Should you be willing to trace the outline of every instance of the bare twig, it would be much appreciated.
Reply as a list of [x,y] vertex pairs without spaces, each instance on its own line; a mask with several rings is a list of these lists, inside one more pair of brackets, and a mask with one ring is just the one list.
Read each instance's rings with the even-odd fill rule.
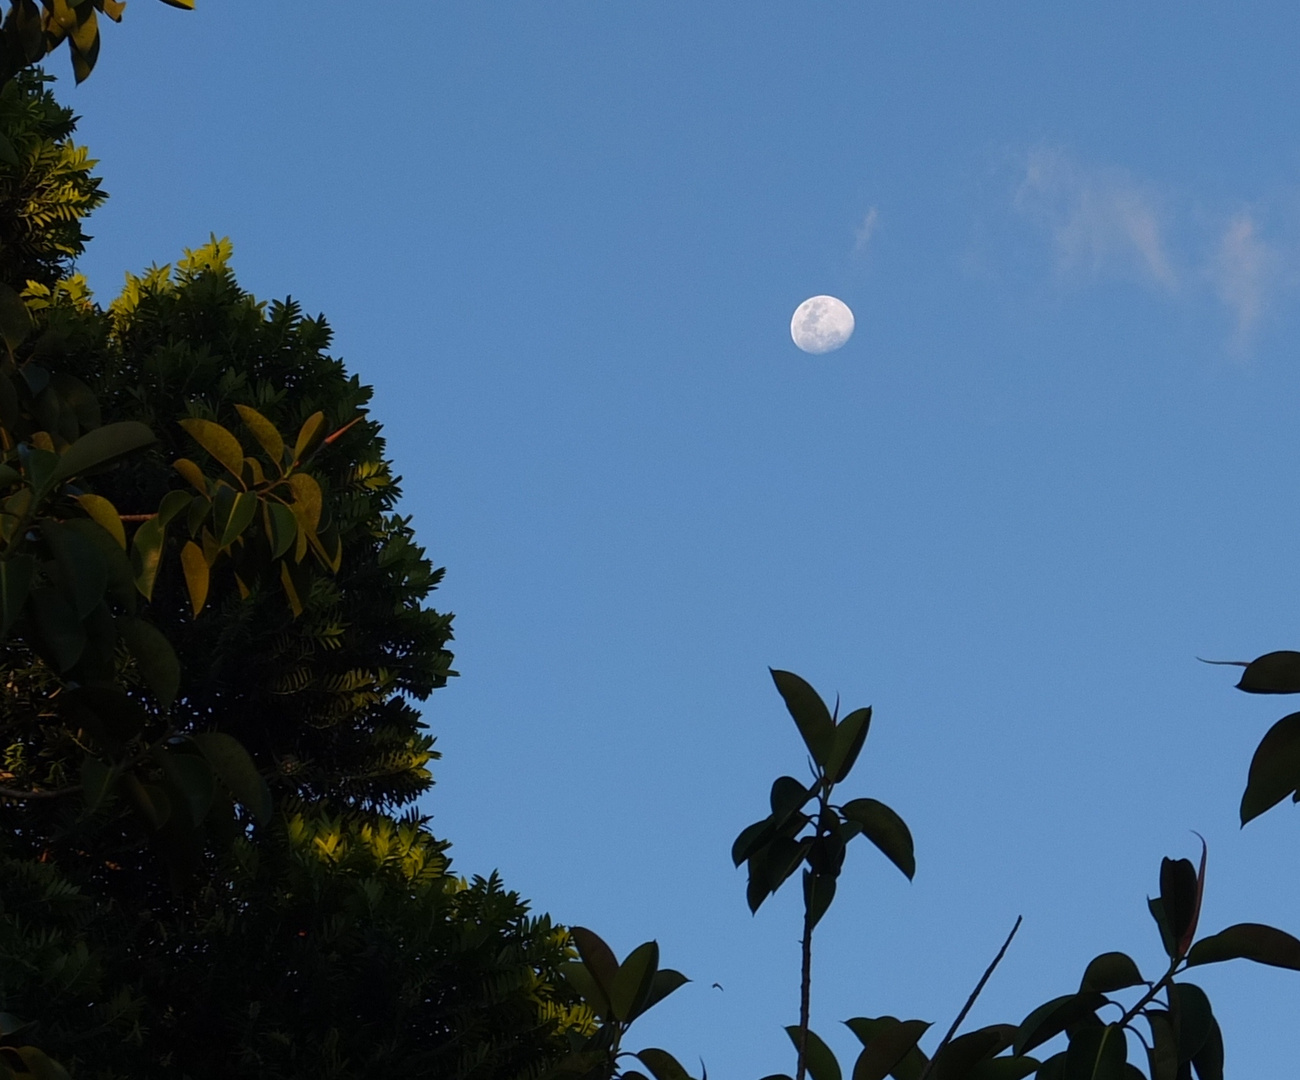
[[998,953],[985,971],[943,1039],[921,1073],[919,1080],[928,1080],[935,1061],[943,1049],[953,1038],[978,998],[993,973],[1004,957],[1023,920],[1023,916],[1018,916],[1013,927]]

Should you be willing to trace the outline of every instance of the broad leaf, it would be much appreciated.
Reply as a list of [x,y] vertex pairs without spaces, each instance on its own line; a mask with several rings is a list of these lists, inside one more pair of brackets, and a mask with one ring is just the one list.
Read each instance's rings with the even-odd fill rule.
[[1209,1032],[1201,1049],[1191,1060],[1199,1080],[1224,1080],[1224,1048],[1221,1030],[1216,1020],[1212,1016]]
[[690,1076],[675,1058],[669,1052],[656,1048],[647,1048],[635,1054],[649,1069],[656,1080],[691,1080]]
[[200,755],[171,748],[160,749],[152,756],[162,768],[171,785],[182,799],[192,824],[197,825],[203,821],[211,807],[215,792],[214,776],[212,766],[206,758]]
[[[851,1080],[883,1080],[916,1045],[932,1024],[917,1020],[900,1021],[892,1017],[882,1017],[873,1024],[865,1018],[857,1018],[846,1022],[864,1043],[864,1049],[856,1061]],[[865,1038],[863,1032],[869,1030],[869,1035]],[[861,1021],[862,1032],[856,1025]]]
[[1262,924],[1245,923],[1231,926],[1219,933],[1198,941],[1187,955],[1189,967],[1240,958],[1272,966],[1300,971],[1300,940],[1279,929]]
[[46,518],[41,521],[41,534],[56,561],[65,597],[70,600],[78,619],[84,619],[100,603],[108,583],[108,569],[95,545],[79,531],[67,524]]
[[773,829],[772,819],[768,817],[763,819],[748,826],[739,834],[732,847],[733,865],[737,867],[744,862],[760,847],[770,839]]
[[1141,984],[1144,980],[1135,962],[1124,952],[1108,952],[1098,956],[1091,961],[1085,971],[1080,987],[1081,992],[1093,991],[1107,993]]
[[915,860],[912,837],[906,824],[893,810],[883,803],[871,798],[861,798],[850,801],[841,808],[842,816],[860,826],[864,835],[910,879],[915,876]]
[[51,588],[38,588],[31,592],[30,599],[40,643],[58,670],[66,672],[76,664],[85,648],[87,638],[83,623],[70,603],[57,591]]
[[613,985],[619,969],[619,965],[614,953],[604,941],[592,931],[584,927],[574,925],[569,932],[583,962],[596,980],[607,1000],[612,998]]
[[1048,1001],[1031,1012],[1018,1027],[1013,1049],[1016,1055],[1021,1055],[1046,1042],[1084,1018],[1094,1013],[1107,1002],[1103,994],[1092,991],[1066,995]]
[[826,765],[826,773],[835,784],[843,781],[850,773],[864,745],[869,729],[872,713],[871,707],[855,710],[845,717],[836,727],[830,755]]
[[264,822],[270,817],[272,810],[271,795],[268,787],[243,745],[229,735],[221,732],[205,732],[191,737],[212,766],[213,770],[237,801],[259,820]]
[[238,404],[235,407],[245,425],[278,469],[282,469],[285,448],[282,437],[270,420],[249,406]]
[[180,557],[185,580],[191,603],[193,615],[197,617],[205,605],[209,587],[209,568],[201,548],[192,541],[187,541],[181,550]]
[[[10,351],[17,348],[32,330],[32,323],[29,312],[20,295],[10,286],[0,283],[0,338]],[[7,137],[4,141],[10,155],[14,157],[13,165],[18,163]]]
[[[812,1080],[842,1080],[842,1073],[836,1057],[823,1040],[811,1030],[807,1030],[804,1050],[804,1061]],[[797,1024],[785,1028],[798,1055],[801,1030]]]
[[122,421],[97,428],[80,437],[60,456],[52,478],[56,481],[65,480],[102,466],[156,441],[153,432],[144,424],[134,421]]
[[156,517],[152,517],[139,525],[134,534],[131,547],[131,562],[136,588],[147,599],[151,599],[153,590],[161,560],[166,527]]
[[1265,654],[1246,665],[1237,688],[1249,693],[1264,694],[1283,694],[1300,693],[1300,652],[1283,650]]
[[137,662],[140,671],[153,694],[164,708],[170,707],[179,690],[181,674],[180,664],[172,647],[165,635],[150,623],[142,619],[122,617],[118,619],[118,629]]
[[1257,748],[1251,762],[1246,789],[1241,800],[1240,815],[1243,826],[1295,792],[1300,785],[1300,713],[1293,713],[1284,717],[1271,727]]
[[640,1011],[644,1013],[673,993],[690,980],[680,972],[673,969],[660,969],[654,976],[650,991]]
[[1125,1069],[1127,1057],[1127,1046],[1124,1030],[1114,1023],[1103,1026],[1087,1026],[1074,1033],[1066,1053],[1065,1074],[1068,1080],[1126,1080]]
[[1171,985],[1170,994],[1175,1008],[1171,1010],[1175,1026],[1180,1063],[1190,1061],[1200,1053],[1210,1035],[1215,1022],[1209,1000],[1201,988],[1193,984],[1181,982]]
[[559,969],[561,974],[571,987],[593,1011],[599,1017],[608,1018],[611,1011],[607,996],[596,981],[587,966],[580,961],[569,961],[560,965]]
[[1150,1072],[1150,1080],[1178,1080],[1180,1066],[1177,1041],[1169,1012],[1159,1009],[1147,1009],[1144,1014],[1151,1030],[1151,1039],[1148,1051],[1148,1060]]
[[238,439],[226,428],[212,421],[196,418],[189,418],[180,421],[180,425],[197,443],[238,480],[242,481],[244,454],[243,448]]
[[770,794],[771,821],[774,828],[778,829],[788,821],[791,816],[802,808],[815,794],[815,789],[809,790],[795,778],[788,776],[781,776],[773,783]]
[[617,970],[610,991],[610,1000],[615,1019],[626,1022],[633,1020],[643,1009],[650,992],[655,974],[658,970],[659,952],[657,941],[648,941],[639,946],[630,953]]
[[805,910],[811,927],[815,927],[829,908],[835,896],[837,885],[836,875],[829,873],[817,873],[805,869],[803,877],[803,891]]
[[932,1080],[966,1080],[977,1064],[993,1058],[1012,1044],[1017,1030],[1014,1025],[993,1025],[976,1030],[955,1038],[936,1053],[931,1074]]
[[295,466],[309,458],[325,437],[325,418],[323,413],[318,411],[307,418],[304,422],[297,436],[293,453]]
[[0,638],[7,637],[9,630],[20,613],[28,597],[35,570],[35,561],[31,556],[19,555],[0,561]]
[[835,734],[835,724],[823,700],[807,682],[793,673],[775,669],[770,669],[773,680],[799,730],[803,740],[817,765],[824,767],[833,749]]
[[296,538],[298,529],[296,516],[290,508],[279,502],[268,500],[263,505],[265,526],[272,551],[272,558],[279,559],[288,551]]
[[1041,1064],[1037,1059],[1030,1057],[1004,1056],[977,1063],[966,1075],[964,1080],[1022,1080],[1038,1071]]
[[258,497],[254,492],[244,491],[237,495],[217,538],[218,546],[224,549],[237,540],[254,518],[259,502]]
[[119,514],[112,502],[105,498],[92,494],[83,494],[77,497],[78,502],[89,517],[109,533],[122,549],[126,550],[126,541],[125,530]]
[[310,532],[318,529],[323,509],[323,496],[319,483],[307,473],[298,472],[291,475],[288,480],[295,499],[291,508],[298,518],[301,525]]
[[1163,910],[1170,932],[1176,943],[1180,944],[1189,929],[1193,927],[1198,903],[1198,877],[1196,869],[1190,860],[1164,858],[1161,865],[1160,878],[1160,897]]

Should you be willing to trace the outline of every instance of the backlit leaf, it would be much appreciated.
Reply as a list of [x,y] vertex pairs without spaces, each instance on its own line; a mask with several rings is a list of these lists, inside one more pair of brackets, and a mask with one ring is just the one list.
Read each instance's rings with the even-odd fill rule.
[[76,497],[78,502],[89,517],[109,533],[122,549],[126,550],[126,541],[125,530],[119,514],[112,502],[104,497],[92,494],[83,494]]
[[244,452],[239,440],[223,426],[212,421],[196,418],[188,418],[180,421],[181,427],[217,461],[242,483]]
[[295,444],[293,455],[295,464],[305,461],[313,453],[325,436],[325,418],[323,413],[318,411],[309,416],[300,429]]
[[584,927],[574,925],[569,932],[583,962],[596,980],[607,999],[612,997],[612,990],[619,967],[616,957],[607,944],[594,932]]
[[[842,1073],[836,1057],[823,1040],[811,1030],[807,1030],[804,1050],[804,1058],[807,1069],[813,1080],[842,1080]],[[798,1054],[801,1028],[795,1024],[784,1028]]]
[[1247,664],[1236,688],[1249,693],[1264,694],[1283,694],[1300,693],[1300,652],[1282,650],[1266,654]]
[[1108,952],[1098,956],[1089,963],[1083,977],[1080,988],[1081,992],[1093,991],[1108,993],[1143,983],[1143,978],[1135,962],[1124,952]]
[[1193,946],[1187,956],[1188,966],[1194,966],[1241,958],[1267,965],[1300,971],[1300,940],[1279,929],[1262,924],[1244,923],[1231,926],[1217,934],[1202,939]]
[[1271,727],[1257,748],[1251,762],[1246,789],[1241,800],[1240,815],[1243,826],[1295,792],[1300,785],[1300,713],[1293,713],[1284,717]]
[[823,700],[805,680],[790,672],[770,668],[773,680],[799,730],[805,744],[816,763],[824,767],[833,749],[835,730],[834,722]]
[[277,468],[281,469],[285,449],[283,439],[274,425],[263,415],[249,406],[237,404],[236,409],[245,425]]
[[209,568],[201,548],[192,540],[186,542],[180,553],[180,559],[191,603],[193,615],[197,617],[205,605],[209,587]]
[[912,837],[908,828],[901,818],[890,808],[883,803],[871,798],[861,798],[850,801],[841,808],[843,816],[859,825],[864,835],[910,879],[915,876],[915,860]]

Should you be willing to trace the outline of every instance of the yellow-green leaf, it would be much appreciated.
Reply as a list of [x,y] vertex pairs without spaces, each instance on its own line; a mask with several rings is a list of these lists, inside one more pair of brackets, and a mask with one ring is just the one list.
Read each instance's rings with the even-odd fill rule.
[[209,568],[201,547],[192,540],[187,542],[181,550],[180,557],[194,616],[197,617],[205,605],[209,587]]
[[125,530],[119,514],[110,500],[94,494],[84,494],[77,497],[79,503],[88,516],[109,533],[124,551],[126,548]]
[[273,423],[255,409],[244,405],[235,406],[246,426],[281,473],[284,454],[284,441]]
[[294,457],[295,463],[301,463],[314,451],[324,437],[325,419],[323,412],[318,411],[309,416],[302,426],[296,440],[294,451]]
[[191,460],[183,458],[177,460],[173,465],[176,471],[202,495],[208,495],[208,485],[207,480],[199,466]]
[[306,473],[296,473],[287,478],[295,498],[293,508],[301,523],[310,531],[314,531],[318,528],[322,513],[323,497],[320,486],[314,477]]
[[223,426],[211,421],[195,418],[180,420],[181,425],[193,439],[242,483],[244,452],[239,440]]

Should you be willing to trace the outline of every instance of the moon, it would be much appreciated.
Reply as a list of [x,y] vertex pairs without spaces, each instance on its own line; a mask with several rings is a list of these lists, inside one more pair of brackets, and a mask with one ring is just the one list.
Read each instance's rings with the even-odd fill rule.
[[855,323],[853,313],[844,302],[835,297],[827,295],[817,295],[806,300],[796,308],[791,321],[791,337],[798,348],[810,354],[824,354],[840,348],[848,341],[854,331]]

